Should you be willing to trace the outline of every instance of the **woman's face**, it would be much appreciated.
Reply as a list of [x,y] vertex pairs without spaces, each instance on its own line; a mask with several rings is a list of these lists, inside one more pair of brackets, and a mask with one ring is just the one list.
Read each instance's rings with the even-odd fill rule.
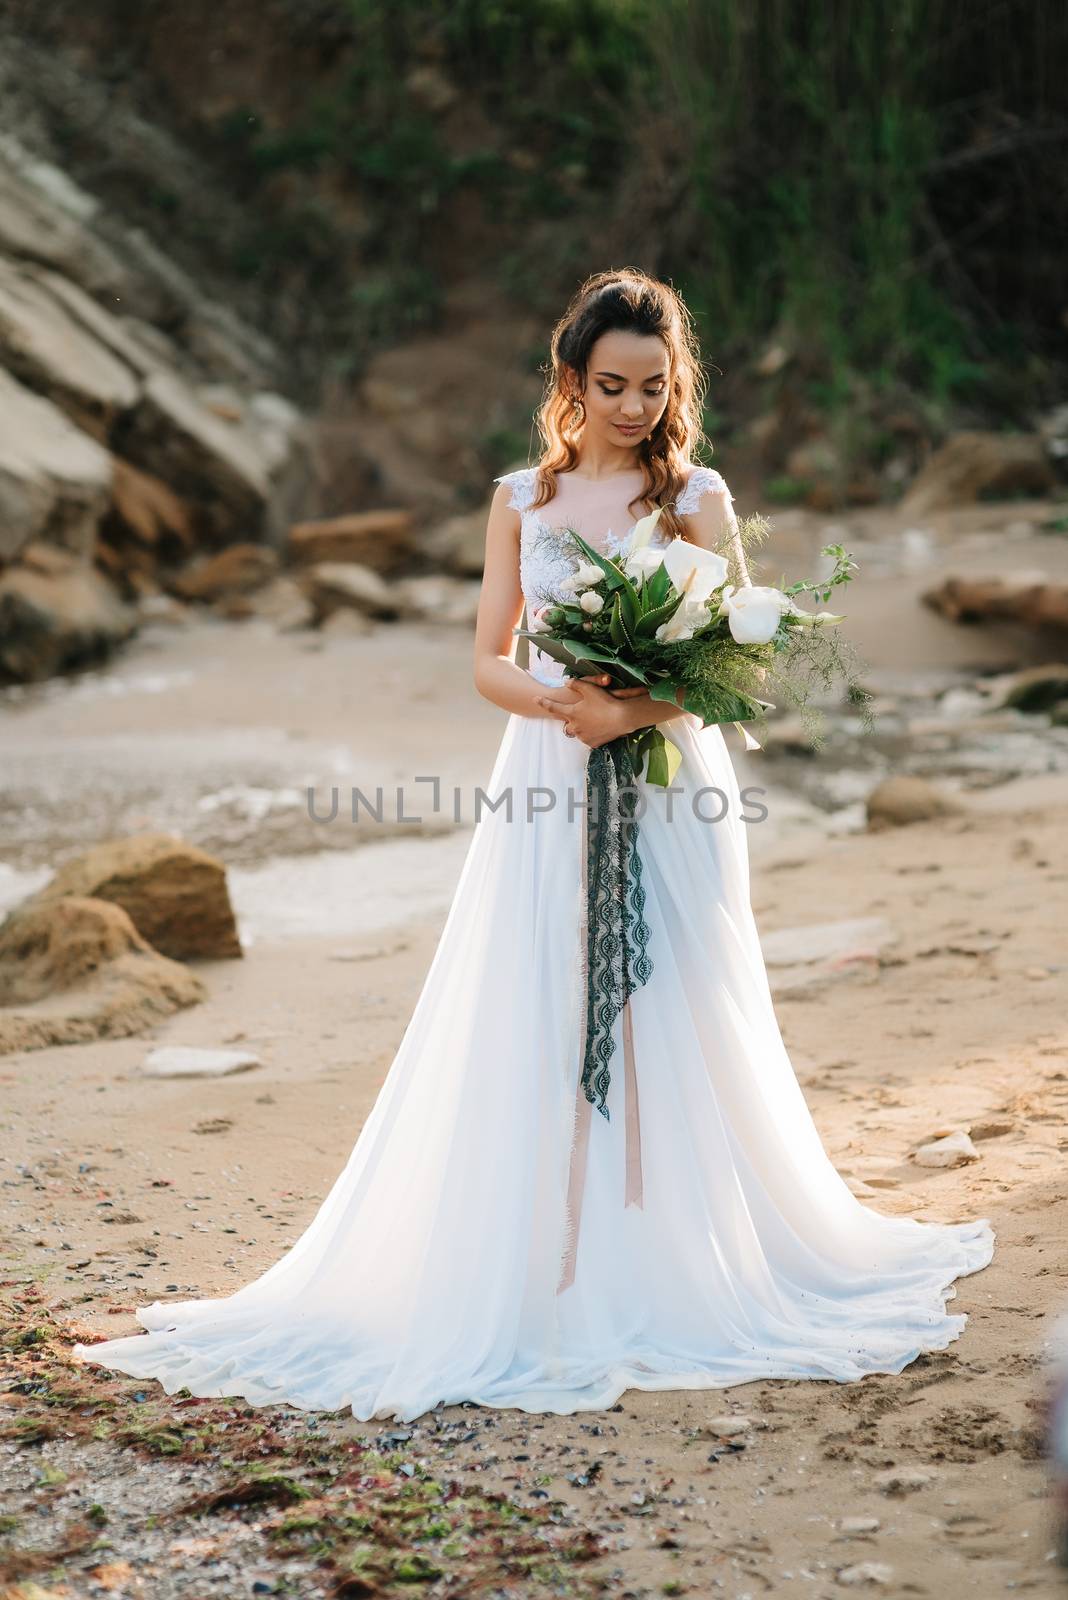
[[[668,398],[669,360],[665,343],[656,335],[642,335],[616,330],[601,335],[591,347],[585,392],[581,394],[586,410],[585,436],[593,435],[619,448],[634,447],[650,435],[665,410]],[[577,374],[570,368],[564,369],[570,392],[580,394]]]

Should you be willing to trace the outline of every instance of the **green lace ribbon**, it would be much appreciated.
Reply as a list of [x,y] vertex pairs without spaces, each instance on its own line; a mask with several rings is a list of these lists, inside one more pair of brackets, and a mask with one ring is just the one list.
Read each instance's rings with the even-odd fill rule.
[[613,1024],[633,992],[650,978],[653,968],[647,950],[651,932],[644,916],[645,898],[638,844],[636,775],[628,739],[624,736],[591,749],[586,769],[587,883],[587,1011],[586,1044],[581,1083],[587,1099],[609,1119],[606,1101],[611,1078],[610,1063],[615,1047]]

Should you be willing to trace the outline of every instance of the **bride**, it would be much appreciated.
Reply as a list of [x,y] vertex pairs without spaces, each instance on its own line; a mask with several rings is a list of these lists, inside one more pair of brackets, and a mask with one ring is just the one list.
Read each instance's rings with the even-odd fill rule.
[[[437,950],[389,1071],[347,1163],[301,1238],[263,1275],[227,1297],[152,1304],[135,1312],[146,1332],[75,1347],[76,1357],[195,1394],[409,1421],[441,1402],[563,1413],[611,1407],[625,1389],[719,1388],[772,1377],[845,1381],[892,1372],[959,1337],[967,1318],[946,1312],[954,1280],[989,1263],[995,1236],[986,1219],[940,1225],[884,1215],[860,1203],[827,1158],[778,1028],[750,902],[745,810],[721,729],[641,691],[613,691],[605,681],[566,681],[552,658],[532,647],[528,670],[516,665],[514,632],[525,605],[534,626],[573,568],[562,529],[615,556],[642,515],[663,505],[653,541],[729,547],[736,526],[730,493],[719,472],[694,463],[702,374],[687,307],[666,284],[631,269],[594,275],[580,289],[553,332],[538,465],[501,476],[489,512],[473,671],[479,693],[510,714]],[[640,980],[612,1024],[594,1107],[582,1084],[587,1012],[586,775],[592,752],[630,730],[666,721],[683,758],[669,794],[641,779],[633,906]]]

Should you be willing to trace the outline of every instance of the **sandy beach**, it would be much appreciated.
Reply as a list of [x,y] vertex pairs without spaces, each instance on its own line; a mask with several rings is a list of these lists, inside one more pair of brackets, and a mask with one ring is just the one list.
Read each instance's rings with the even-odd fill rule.
[[[913,728],[910,747],[950,774],[960,813],[871,835],[856,823],[872,759],[745,753],[730,735],[744,781],[768,784],[769,824],[752,829],[753,897],[782,1031],[818,1128],[836,1166],[876,1210],[940,1221],[989,1217],[999,1237],[992,1265],[960,1283],[952,1307],[969,1315],[966,1332],[945,1351],[859,1384],[755,1382],[722,1393],[627,1393],[611,1414],[535,1416],[448,1407],[404,1428],[410,1461],[431,1461],[520,1505],[536,1489],[604,1543],[583,1579],[606,1593],[830,1596],[849,1585],[888,1595],[1060,1593],[1040,1454],[1041,1353],[1064,1300],[1068,1264],[1068,775],[1063,751],[1043,763],[1049,731],[1004,726],[985,763],[953,758],[978,737],[967,725],[940,748],[934,724]],[[243,960],[197,964],[209,997],[143,1036],[9,1055],[1,1060],[5,1295],[32,1285],[57,1325],[115,1335],[136,1330],[132,1308],[156,1299],[225,1295],[273,1262],[306,1224],[342,1165],[383,1080],[431,959],[470,835],[448,807],[415,823],[315,823],[306,791],[404,785],[437,773],[466,802],[488,777],[505,716],[470,686],[470,642],[463,629],[382,627],[371,638],[277,632],[200,616],[186,628],[150,628],[109,668],[7,698],[0,906],[45,881],[58,861],[100,837],[166,827],[216,852],[226,863],[246,951]],[[993,630],[954,629],[916,604],[916,592],[994,537],[989,508],[910,571],[876,574],[879,540],[889,533],[872,513],[870,581],[849,594],[856,646],[871,665],[880,695],[1022,664],[1021,641]],[[245,1593],[266,1535],[247,1532],[239,1569],[245,1587],[226,1590],[227,1538],[199,1565],[138,1539],[128,1466],[101,1472],[91,1490],[112,1500],[109,1561],[132,1563],[124,1581],[132,1594]],[[249,1047],[263,1065],[230,1078],[167,1081],[140,1071],[150,1048],[167,1044]],[[78,1469],[62,1436],[5,1458],[4,1506],[19,1515],[51,1453],[69,1475],[52,1495],[51,1528],[73,1513]],[[979,1159],[948,1171],[909,1158],[924,1141],[969,1129]],[[836,957],[805,961],[793,931],[848,922],[862,924]],[[783,562],[797,563],[821,532],[818,518],[785,528]],[[816,803],[819,762],[842,778],[836,805]],[[392,1426],[332,1421],[338,1436],[374,1440]],[[314,1564],[296,1564],[286,1591],[313,1596]],[[1021,567],[1054,542],[1020,538]]]

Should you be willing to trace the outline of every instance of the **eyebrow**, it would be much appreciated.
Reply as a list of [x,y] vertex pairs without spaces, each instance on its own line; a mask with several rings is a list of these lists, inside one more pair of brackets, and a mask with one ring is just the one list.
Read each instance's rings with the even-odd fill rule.
[[[623,382],[627,381],[624,375],[602,371],[594,374],[596,376],[605,376]],[[666,378],[666,373],[660,371],[642,380],[644,382],[650,382],[659,379]]]

